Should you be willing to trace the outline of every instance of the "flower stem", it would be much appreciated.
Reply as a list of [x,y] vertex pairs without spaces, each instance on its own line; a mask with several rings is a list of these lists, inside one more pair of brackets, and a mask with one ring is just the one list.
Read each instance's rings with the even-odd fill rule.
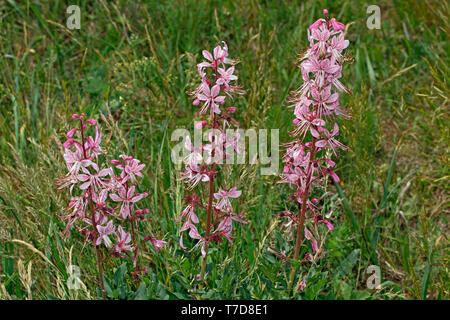
[[[92,191],[90,186],[87,191],[88,193],[88,199],[92,215],[92,224],[93,228],[92,243],[95,249],[96,253],[97,263],[100,281],[102,296],[103,300],[106,300],[106,296],[104,286],[102,266],[102,262],[99,248],[96,244],[95,235],[97,232],[97,224],[95,216],[95,210],[92,198]],[[84,159],[88,159],[85,147],[84,129],[82,120],[80,120],[80,124],[81,124],[80,128],[82,141],[81,141],[83,152]]]
[[[306,205],[307,193],[305,192],[304,196],[303,194],[302,204],[298,203],[298,207],[299,209],[298,218],[299,220],[297,224],[296,235],[296,242],[293,261],[297,260],[300,252],[300,248],[303,242],[304,234],[304,226],[305,216],[306,210],[304,209]],[[289,278],[289,288],[290,288],[294,279],[295,273],[295,267],[291,265],[291,270]]]
[[[298,219],[296,233],[296,243],[294,253],[293,261],[297,260],[299,256],[301,246],[304,240],[304,224],[306,216],[306,212],[309,190],[312,173],[311,167],[315,154],[314,140],[308,165],[306,174],[307,174],[306,183],[301,203],[302,204],[298,203]],[[292,265],[289,277],[288,287],[291,288],[295,275],[296,268]]]
[[[99,247],[96,245],[95,240],[95,235],[92,239],[92,241],[93,245],[96,251],[96,255],[98,268],[100,283],[101,287],[102,297],[105,301],[106,300],[106,296],[104,286],[103,276],[102,265],[102,261]],[[92,214],[92,224],[94,228],[95,232],[94,234],[96,234],[97,228],[97,224],[95,216],[95,211],[92,199],[92,195],[90,187],[88,190],[89,194],[89,202]]]
[[[207,257],[208,255],[209,239],[211,230],[212,214],[212,207],[214,191],[214,179],[212,176],[209,181],[209,195],[207,211],[206,235],[205,238],[205,255],[203,258],[201,269],[200,277],[200,281],[203,281],[205,273]],[[211,168],[212,172],[214,169],[215,165],[213,164]]]

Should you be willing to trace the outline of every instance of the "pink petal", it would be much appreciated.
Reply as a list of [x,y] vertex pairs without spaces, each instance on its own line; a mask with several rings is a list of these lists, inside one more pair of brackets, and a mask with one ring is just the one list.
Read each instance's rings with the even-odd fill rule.
[[135,186],[133,186],[129,188],[127,194],[127,199],[130,199],[134,194],[135,190]]
[[80,186],[81,191],[82,190],[85,190],[90,186],[91,182],[89,181],[84,183]]
[[317,130],[312,127],[310,127],[310,131],[313,136],[313,137],[318,138],[320,137],[320,135]]
[[330,170],[330,174],[334,181],[334,182],[339,183],[340,181],[340,179],[335,172],[331,171]]
[[202,53],[205,58],[206,59],[212,62],[214,60],[213,57],[209,51],[205,50],[203,50]]
[[110,194],[110,197],[113,201],[118,202],[122,201],[122,199],[118,196],[115,194]]
[[220,85],[216,85],[212,87],[211,91],[211,95],[212,97],[216,97],[219,94],[220,90]]
[[322,148],[326,146],[327,142],[326,140],[320,140],[316,142],[315,145],[317,147]]
[[140,194],[132,198],[131,201],[132,202],[134,203],[139,201],[144,198],[149,194],[146,193],[142,193],[144,194]]
[[180,236],[180,242],[179,240],[180,245],[183,249],[187,249],[186,248],[183,243],[183,235]]

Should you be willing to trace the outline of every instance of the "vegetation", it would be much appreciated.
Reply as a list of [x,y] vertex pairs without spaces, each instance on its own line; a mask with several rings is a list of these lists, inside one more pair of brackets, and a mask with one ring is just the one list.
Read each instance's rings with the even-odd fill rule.
[[[277,1],[83,1],[23,1],[7,0],[0,3],[0,299],[99,299],[96,254],[90,247],[83,248],[84,237],[75,234],[67,240],[61,236],[65,226],[59,217],[66,211],[69,195],[56,189],[55,180],[66,173],[62,147],[74,112],[99,120],[103,134],[102,148],[113,157],[128,153],[146,164],[139,189],[151,193],[141,203],[150,209],[152,224],[139,224],[141,234],[150,233],[169,243],[155,255],[152,246],[142,247],[140,263],[150,271],[137,282],[132,279],[133,266],[117,259],[109,261],[104,265],[105,289],[108,298],[137,299],[449,299],[448,256],[449,170],[448,1],[377,1],[381,11],[381,30],[366,28],[366,1],[287,1],[282,5]],[[352,112],[353,119],[340,121],[341,141],[351,147],[339,160],[340,184],[329,184],[324,210],[333,212],[334,231],[328,234],[325,254],[314,267],[299,265],[307,286],[293,295],[288,288],[290,265],[267,250],[271,248],[293,253],[293,243],[283,239],[284,228],[275,214],[285,209],[282,201],[289,198],[291,191],[274,176],[261,176],[259,165],[224,166],[217,178],[218,183],[239,186],[243,196],[233,201],[237,211],[246,214],[247,225],[235,225],[233,245],[225,241],[209,248],[206,284],[199,286],[196,278],[202,258],[199,251],[186,252],[178,245],[180,225],[174,220],[184,208],[185,191],[176,166],[171,161],[171,132],[177,128],[193,128],[195,120],[201,120],[186,91],[197,86],[197,68],[203,48],[212,48],[224,39],[240,59],[237,74],[248,93],[236,100],[236,118],[246,128],[280,128],[280,142],[288,141],[293,116],[284,109],[290,92],[301,84],[301,75],[296,65],[297,56],[308,47],[306,32],[308,26],[321,16],[323,7],[347,26],[346,37],[351,42],[347,50],[354,60],[343,68],[343,81],[353,92],[342,97],[342,104]],[[66,7],[77,3],[81,10],[81,30],[68,30]],[[367,269],[371,264],[381,267],[381,289],[367,289]],[[81,290],[70,290],[71,265],[79,266]]]

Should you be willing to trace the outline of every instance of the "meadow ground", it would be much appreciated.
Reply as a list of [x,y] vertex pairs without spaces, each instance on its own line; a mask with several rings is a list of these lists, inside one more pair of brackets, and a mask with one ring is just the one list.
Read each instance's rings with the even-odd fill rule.
[[[115,260],[105,266],[108,296],[112,298],[201,299],[449,299],[448,258],[449,168],[448,1],[376,1],[381,10],[381,30],[366,28],[366,1],[157,1],[7,1],[0,2],[0,295],[1,299],[98,298],[95,253],[88,247],[82,251],[83,237],[75,235],[69,239],[61,238],[64,225],[58,217],[66,210],[69,196],[56,190],[54,180],[64,174],[62,142],[70,125],[70,114],[82,112],[100,119],[105,137],[103,146],[113,155],[132,153],[147,164],[142,187],[152,194],[145,201],[152,214],[153,224],[146,226],[170,244],[158,254],[148,247],[142,260],[151,272],[135,285],[128,272],[131,267]],[[284,108],[289,91],[302,84],[296,63],[297,55],[308,46],[305,30],[321,14],[323,7],[348,26],[349,51],[353,59],[344,69],[343,81],[353,92],[341,102],[353,113],[353,120],[340,122],[343,142],[352,148],[338,160],[341,185],[329,185],[325,210],[332,210],[336,229],[328,235],[325,254],[315,267],[300,266],[299,273],[308,280],[308,287],[293,297],[286,288],[289,267],[266,249],[270,247],[292,252],[292,244],[283,240],[284,227],[273,214],[282,210],[290,192],[285,185],[276,184],[277,176],[260,176],[259,165],[227,166],[219,179],[233,182],[243,190],[238,206],[240,212],[245,212],[250,224],[236,227],[234,244],[224,242],[210,250],[208,286],[194,288],[201,261],[198,250],[187,255],[178,244],[180,226],[172,220],[182,211],[184,186],[176,181],[177,169],[170,160],[170,134],[176,128],[192,128],[198,113],[186,94],[197,82],[196,63],[200,62],[202,48],[211,49],[222,40],[228,41],[231,56],[241,59],[238,68],[239,82],[249,93],[236,101],[237,119],[243,128],[280,128],[280,141],[287,141],[293,114]],[[68,4],[79,4],[81,11],[81,30],[69,30],[66,26]],[[371,265],[381,267],[381,289],[368,290],[366,268]],[[68,265],[80,266],[82,290],[68,290]]]

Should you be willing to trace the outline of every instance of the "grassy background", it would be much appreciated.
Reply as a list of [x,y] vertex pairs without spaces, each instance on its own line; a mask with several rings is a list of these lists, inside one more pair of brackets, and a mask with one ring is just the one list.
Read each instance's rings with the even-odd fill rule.
[[[146,201],[155,223],[147,227],[169,242],[168,248],[158,255],[148,247],[142,262],[152,270],[139,287],[131,282],[125,265],[116,260],[105,266],[110,296],[122,298],[252,298],[279,299],[291,297],[286,289],[287,266],[267,252],[267,246],[292,253],[291,243],[284,241],[282,224],[271,214],[281,210],[289,192],[274,176],[260,176],[258,166],[225,167],[218,179],[227,186],[235,182],[244,191],[237,208],[252,222],[235,230],[236,240],[232,246],[224,242],[210,251],[208,287],[199,290],[193,279],[200,269],[199,252],[185,254],[178,245],[178,225],[171,220],[181,211],[184,186],[174,180],[177,173],[170,160],[170,133],[177,127],[192,128],[197,110],[189,102],[186,92],[198,82],[195,65],[201,60],[201,49],[211,49],[221,40],[227,41],[231,56],[241,60],[237,68],[240,82],[249,93],[236,101],[237,117],[243,128],[280,128],[280,141],[287,141],[293,114],[283,108],[288,92],[300,85],[301,78],[295,64],[298,53],[307,47],[306,28],[327,8],[332,16],[348,25],[347,35],[353,62],[344,67],[343,81],[354,92],[341,101],[353,112],[353,120],[342,122],[343,142],[352,148],[338,162],[341,186],[330,185],[324,210],[332,210],[336,229],[328,236],[325,255],[315,267],[299,266],[299,275],[308,281],[307,289],[295,298],[312,299],[449,299],[448,258],[449,169],[448,56],[449,9],[447,1],[377,1],[382,13],[380,30],[368,30],[366,24],[368,3],[360,1],[208,1],[21,1],[7,0],[0,4],[0,298],[94,298],[98,297],[94,254],[89,247],[81,252],[83,239],[76,235],[67,240],[60,238],[64,227],[57,215],[64,213],[69,195],[55,191],[54,179],[65,173],[61,146],[73,112],[83,112],[100,119],[105,137],[103,147],[113,156],[128,152],[147,163],[141,189],[150,190],[151,196]],[[66,6],[78,3],[81,9],[81,30],[66,29]],[[367,290],[365,270],[370,265],[381,266],[382,289]],[[83,287],[79,291],[67,290],[68,268],[70,264],[79,265]]]

